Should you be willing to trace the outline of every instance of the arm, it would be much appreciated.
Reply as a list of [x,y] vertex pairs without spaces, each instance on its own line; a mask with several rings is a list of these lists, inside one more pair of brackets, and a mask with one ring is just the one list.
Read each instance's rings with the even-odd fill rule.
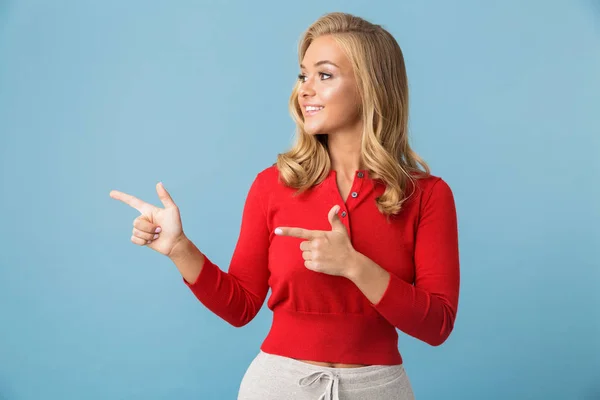
[[189,285],[190,282],[195,282],[200,274],[205,262],[205,257],[189,238],[184,234],[182,238],[177,243],[169,255],[169,257],[176,266],[184,279],[185,283]]
[[457,219],[453,195],[448,185],[441,178],[433,185],[430,196],[424,201],[416,238],[414,259],[415,263],[415,284],[413,285],[388,272],[360,253],[356,254],[354,266],[349,277],[365,295],[379,313],[398,329],[433,346],[441,345],[449,336],[453,328],[457,310],[459,294],[459,261]]
[[262,197],[264,190],[261,186],[260,179],[258,175],[250,187],[245,203],[242,218],[239,237],[227,273],[222,270],[196,248],[191,241],[184,239],[178,249],[174,249],[173,255],[170,257],[182,274],[184,282],[204,305],[214,313],[235,327],[240,327],[245,325],[253,319],[259,311],[266,297],[268,290],[268,253],[270,238],[266,218],[266,212]]

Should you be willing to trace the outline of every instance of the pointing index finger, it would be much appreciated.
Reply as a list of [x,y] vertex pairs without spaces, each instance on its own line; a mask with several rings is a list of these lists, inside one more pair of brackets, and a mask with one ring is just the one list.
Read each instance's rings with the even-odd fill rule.
[[151,205],[133,196],[126,193],[115,190],[110,191],[110,197],[114,199],[119,200],[132,207],[142,213],[150,211]]
[[316,238],[323,235],[323,231],[313,230],[309,230],[301,228],[293,227],[278,227],[275,231],[276,234],[280,236],[286,236],[299,238],[309,240]]

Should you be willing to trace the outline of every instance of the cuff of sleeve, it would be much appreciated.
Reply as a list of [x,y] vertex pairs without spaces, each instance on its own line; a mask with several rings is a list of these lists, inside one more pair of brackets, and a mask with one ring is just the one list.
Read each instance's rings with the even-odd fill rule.
[[192,283],[189,282],[182,277],[183,282],[187,286],[195,293],[199,293],[205,291],[209,287],[214,287],[214,283],[217,279],[218,267],[210,261],[208,257],[204,255],[205,260],[200,272],[196,280]]
[[406,317],[408,312],[411,312],[405,308],[409,305],[414,303],[414,289],[412,285],[401,279],[394,274],[390,272],[390,279],[387,287],[378,303],[372,305],[375,309],[391,323],[396,326],[398,325],[398,317],[402,316]]

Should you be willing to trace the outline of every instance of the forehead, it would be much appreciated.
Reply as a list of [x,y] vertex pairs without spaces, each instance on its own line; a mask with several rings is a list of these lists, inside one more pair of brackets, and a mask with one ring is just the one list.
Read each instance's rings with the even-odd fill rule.
[[345,54],[331,35],[324,35],[326,36],[321,36],[313,40],[307,50],[302,61],[302,65],[307,68],[312,68],[315,63],[324,60],[328,60],[336,64],[341,68],[344,68],[348,66],[349,62]]

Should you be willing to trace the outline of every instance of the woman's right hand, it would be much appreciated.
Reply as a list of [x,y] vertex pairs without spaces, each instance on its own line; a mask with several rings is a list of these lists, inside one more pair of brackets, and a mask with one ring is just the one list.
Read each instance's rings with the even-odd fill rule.
[[110,191],[110,197],[114,199],[119,200],[139,211],[142,214],[133,221],[133,235],[130,237],[132,242],[141,246],[145,245],[166,256],[170,256],[173,249],[178,242],[186,237],[183,232],[179,210],[169,194],[160,182],[156,186],[158,196],[165,208],[158,208],[131,195],[115,190]]

